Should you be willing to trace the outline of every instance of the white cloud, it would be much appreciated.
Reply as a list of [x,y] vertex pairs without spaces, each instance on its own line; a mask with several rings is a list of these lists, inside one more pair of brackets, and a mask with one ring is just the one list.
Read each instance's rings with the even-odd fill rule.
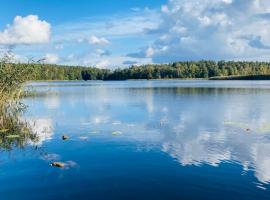
[[[259,60],[263,57],[270,61],[270,1],[248,0],[245,1],[241,0],[169,0],[166,5],[161,6],[161,18],[158,28],[147,31],[150,35],[159,37],[151,44],[151,48],[150,54],[145,54],[145,57],[149,57],[153,51],[152,57],[155,63],[185,60],[212,59],[216,60],[221,59],[231,59],[240,60],[253,58]],[[134,53],[135,58],[139,53]]]
[[102,60],[98,62],[93,66],[95,66],[99,68],[105,68],[109,66],[110,64],[109,60]]
[[107,39],[103,37],[91,36],[88,40],[89,43],[95,45],[107,45],[111,43],[107,40]]
[[110,56],[111,54],[111,52],[107,50],[100,49],[96,49],[96,52],[97,56]]
[[[95,65],[101,61],[108,60],[113,66],[122,66],[123,63],[164,63],[182,60],[212,59],[217,60],[223,59],[228,60],[270,60],[270,1],[249,0],[168,0],[168,3],[162,6],[159,10],[141,9],[135,9],[136,12],[129,12],[129,14],[117,14],[106,17],[89,18],[85,18],[81,21],[71,22],[55,26],[52,42],[45,45],[25,45],[15,48],[19,49],[16,53],[39,56],[49,52],[56,52],[61,58],[61,64],[68,62],[73,64],[88,65]],[[50,33],[50,26],[47,22],[39,20],[37,16],[30,16],[24,17],[16,17],[13,24],[9,26],[0,33],[0,44],[25,44],[40,43],[48,40],[40,34],[40,29],[37,31],[29,31],[32,26],[27,31],[23,31],[28,37],[24,37],[20,30],[22,30],[18,24],[36,24],[29,22],[31,17],[40,24],[47,24]],[[76,59],[67,57],[71,54],[74,54]],[[34,34],[31,32],[39,32]]]
[[56,54],[47,53],[44,58],[46,63],[53,64],[57,64],[58,63],[60,59],[58,55]]
[[[131,63],[145,64],[151,62],[152,58],[127,58],[124,55],[131,51],[135,51],[142,44],[147,43],[149,47],[154,38],[144,33],[148,29],[156,29],[159,22],[159,14],[157,10],[141,9],[135,12],[130,12],[127,14],[111,15],[107,17],[87,18],[80,20],[61,24],[54,26],[53,34],[49,43],[40,45],[24,45],[16,46],[15,52],[21,55],[32,57],[40,57],[48,53],[57,53],[58,59],[54,56],[48,55],[47,59],[51,63],[57,60],[59,64],[75,65],[94,66],[100,65],[100,63],[104,65],[104,60],[109,61],[112,68],[126,66],[126,63]],[[143,48],[144,54],[147,48]],[[134,43],[137,39],[139,41]]]
[[224,2],[226,4],[230,4],[234,1],[232,0],[222,0],[222,2]]
[[49,23],[45,21],[39,20],[38,16],[34,15],[29,15],[25,17],[18,16],[16,17],[15,18],[12,25],[7,25],[6,29],[1,32],[0,33],[0,44],[9,45],[23,44],[27,44],[44,43],[49,42],[50,39],[51,27]]
[[155,52],[153,48],[151,47],[147,48],[147,49],[145,53],[146,57],[152,57],[153,56]]
[[161,7],[161,11],[164,13],[168,13],[169,11],[169,9],[167,5],[162,5]]
[[100,68],[117,68],[122,67],[129,66],[133,64],[141,65],[144,64],[152,63],[152,58],[129,58],[123,55],[111,54],[111,52],[107,50],[99,49],[94,49],[93,51],[87,52],[83,54],[70,54],[64,57],[61,57],[61,63],[67,65],[93,66]]

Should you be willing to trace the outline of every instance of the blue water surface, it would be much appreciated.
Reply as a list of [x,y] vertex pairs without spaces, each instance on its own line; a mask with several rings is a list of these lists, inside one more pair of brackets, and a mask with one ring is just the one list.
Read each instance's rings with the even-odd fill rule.
[[[25,98],[24,102],[28,107],[23,117],[39,137],[38,141],[29,140],[24,148],[0,149],[0,199],[7,200],[19,199],[24,200],[38,199],[42,200],[55,199],[182,199],[270,199],[270,81],[134,81],[112,82],[93,81],[87,82],[42,82],[30,83],[27,87],[36,91],[36,96]],[[65,163],[65,168],[54,168],[50,164],[56,161]],[[64,134],[70,137],[66,142],[61,139]]]

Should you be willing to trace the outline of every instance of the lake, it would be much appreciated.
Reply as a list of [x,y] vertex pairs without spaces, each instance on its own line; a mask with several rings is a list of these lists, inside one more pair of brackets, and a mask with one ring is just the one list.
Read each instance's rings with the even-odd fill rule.
[[[27,85],[36,91],[37,96],[25,98],[24,102],[28,107],[23,116],[39,137],[38,141],[27,141],[25,148],[0,149],[0,198],[9,200],[18,199],[22,200],[37,199],[41,200],[54,199],[186,199],[270,199],[270,81],[176,81],[139,81],[105,82],[98,81],[86,82],[38,82]],[[64,168],[57,168],[50,165],[55,160],[66,164]],[[63,134],[69,136],[68,140],[62,141]]]

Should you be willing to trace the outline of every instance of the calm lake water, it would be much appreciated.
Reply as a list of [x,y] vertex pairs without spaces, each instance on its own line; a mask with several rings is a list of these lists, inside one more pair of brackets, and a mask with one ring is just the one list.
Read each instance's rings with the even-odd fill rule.
[[[6,200],[18,199],[22,200],[73,199],[200,199],[270,199],[270,82],[266,81],[143,81],[105,82],[92,81],[94,82],[45,82],[33,83],[32,86],[39,96],[24,99],[28,107],[24,117],[39,136],[39,141],[35,142],[31,141],[22,149],[0,149],[0,199]],[[49,166],[54,161],[60,161],[66,163],[66,167],[62,169]],[[60,138],[66,133],[71,139],[64,141]]]

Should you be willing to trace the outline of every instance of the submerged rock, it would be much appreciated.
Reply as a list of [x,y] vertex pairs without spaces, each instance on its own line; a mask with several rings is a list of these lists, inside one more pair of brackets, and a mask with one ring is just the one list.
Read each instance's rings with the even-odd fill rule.
[[60,168],[64,168],[65,167],[65,163],[59,162],[55,162],[51,163],[51,166]]
[[78,164],[76,162],[72,161],[67,161],[65,162],[52,162],[51,165],[53,167],[55,167],[63,169],[68,169],[78,167]]

